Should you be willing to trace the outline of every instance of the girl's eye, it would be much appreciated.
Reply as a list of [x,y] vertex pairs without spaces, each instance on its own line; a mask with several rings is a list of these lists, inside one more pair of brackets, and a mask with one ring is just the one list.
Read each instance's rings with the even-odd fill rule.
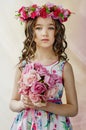
[[54,30],[56,29],[54,27],[50,27],[47,29]]
[[39,27],[34,28],[37,30],[41,30],[43,28]]

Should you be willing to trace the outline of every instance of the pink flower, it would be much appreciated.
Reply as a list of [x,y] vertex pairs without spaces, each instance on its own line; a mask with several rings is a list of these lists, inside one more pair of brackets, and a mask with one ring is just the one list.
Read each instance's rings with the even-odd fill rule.
[[53,86],[55,87],[48,89],[50,90],[47,90],[45,95],[46,95],[47,98],[52,98],[56,96],[54,95],[56,95],[58,91],[58,87],[56,86],[57,87]]
[[66,17],[66,18],[72,13],[67,9],[65,9],[64,12],[64,17]]
[[32,63],[30,64],[26,64],[25,68],[23,70],[20,80],[18,82],[20,86],[19,91],[19,93],[23,95],[27,95],[31,100],[33,104],[39,106],[37,107],[46,106],[47,100],[52,97],[54,97],[57,92],[58,89],[57,88],[56,84],[62,81],[62,77],[61,79],[60,76],[57,75],[55,70],[51,72],[53,73],[51,75],[48,70],[45,67],[38,63]]
[[41,102],[41,99],[39,93],[38,95],[36,94],[32,94],[34,93],[30,91],[29,93],[29,97],[31,100],[33,104],[39,102]]
[[41,9],[40,12],[40,16],[44,18],[48,17],[47,16],[46,8],[45,7]]
[[29,72],[29,70],[34,70],[34,64],[33,63],[29,64],[30,63],[26,64],[26,65],[23,70],[22,75]]
[[25,7],[23,6],[19,9],[18,13],[21,13],[23,9],[24,11]]
[[52,77],[55,81],[57,83],[61,83],[62,81],[62,77],[58,75],[53,72]]
[[39,80],[40,80],[40,78],[39,74],[37,74],[35,70],[29,70],[29,72],[23,75],[23,81],[26,86],[32,86],[34,83],[35,82]]
[[50,8],[54,6],[54,4],[49,2],[45,5],[49,8]]
[[61,23],[62,22],[66,22],[67,20],[67,18],[62,18],[64,19],[59,19]]
[[54,16],[54,17],[58,17],[61,12],[60,8],[58,8],[53,12]]
[[[22,6],[19,10],[20,11],[16,11],[18,12],[16,16],[21,20],[19,21],[26,22],[24,21],[29,21],[29,18],[33,19],[39,16],[44,18],[51,17],[54,19],[56,19],[60,21],[61,22],[65,22],[67,20],[71,13],[68,9],[65,9],[61,6],[59,4],[58,6],[54,4],[50,3],[47,3],[42,6],[38,6],[37,4],[30,5],[32,6],[26,7]],[[66,12],[64,11],[66,10]]]
[[29,97],[32,102],[34,105],[39,107],[46,106],[46,100],[45,100],[42,98],[46,96],[45,95],[41,96],[40,94],[35,94],[30,91],[29,93]]
[[37,115],[40,116],[42,115],[41,112],[37,112]]
[[39,63],[35,63],[34,66],[35,70],[36,68],[37,73],[38,73],[43,76],[44,75],[48,74],[49,72],[47,69],[40,64]]
[[23,95],[29,95],[29,92],[30,88],[26,87],[22,86],[24,87],[20,87],[19,89],[19,93]]
[[53,73],[56,73],[56,70],[53,70]]
[[37,16],[36,12],[32,12],[30,15],[31,18],[35,18]]
[[47,75],[45,75],[44,82],[48,84],[49,87],[53,87],[57,82],[58,78],[56,74],[54,72],[53,74]]
[[20,17],[20,21],[22,21],[22,22],[26,20],[22,17]]
[[38,82],[36,82],[31,88],[31,92],[33,92],[35,94],[40,94],[44,93],[47,89],[44,83]]
[[22,130],[22,128],[23,127],[19,126],[18,130]]
[[33,4],[32,6],[33,8],[37,8],[37,4]]
[[28,113],[27,109],[24,113],[23,118],[27,118],[28,114]]
[[36,124],[34,122],[32,125],[32,130],[37,130]]
[[28,18],[28,15],[27,10],[23,5],[23,7],[19,9],[18,13],[20,14],[20,19],[24,20]]
[[40,8],[36,8],[36,15],[39,16],[40,16]]

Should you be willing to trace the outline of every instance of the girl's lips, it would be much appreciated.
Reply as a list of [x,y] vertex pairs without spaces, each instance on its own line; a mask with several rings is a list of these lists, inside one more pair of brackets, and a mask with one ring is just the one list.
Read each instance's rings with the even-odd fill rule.
[[42,39],[42,41],[49,41],[49,39]]

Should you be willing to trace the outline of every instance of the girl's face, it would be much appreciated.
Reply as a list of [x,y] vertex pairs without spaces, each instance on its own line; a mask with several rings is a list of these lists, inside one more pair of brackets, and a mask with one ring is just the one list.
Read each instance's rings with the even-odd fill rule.
[[51,19],[53,18],[44,18],[38,17],[34,28],[35,37],[34,40],[36,42],[36,46],[43,47],[51,47],[53,45],[55,38],[55,24],[53,20]]

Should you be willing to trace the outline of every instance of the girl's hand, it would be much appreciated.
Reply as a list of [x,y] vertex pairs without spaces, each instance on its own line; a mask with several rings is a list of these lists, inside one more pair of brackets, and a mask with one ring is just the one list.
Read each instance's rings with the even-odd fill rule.
[[24,105],[24,108],[29,108],[38,109],[32,102],[29,98],[28,96],[24,95],[22,97],[22,101]]

